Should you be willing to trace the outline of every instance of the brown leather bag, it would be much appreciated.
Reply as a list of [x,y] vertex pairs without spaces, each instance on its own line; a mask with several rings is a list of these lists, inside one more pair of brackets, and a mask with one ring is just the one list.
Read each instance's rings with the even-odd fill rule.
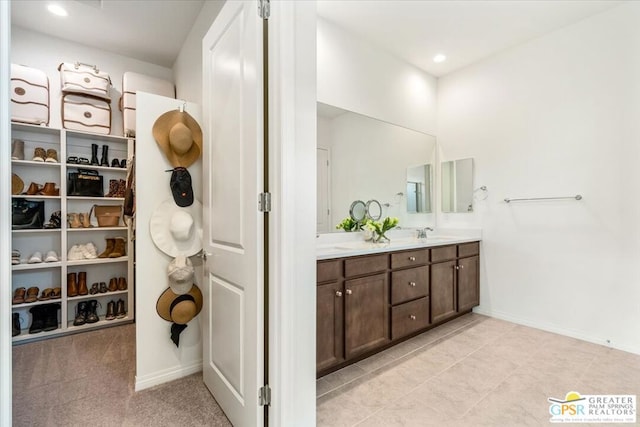
[[93,205],[89,214],[90,216],[95,213],[95,215],[99,227],[116,227],[120,225],[120,219],[122,212],[122,205]]

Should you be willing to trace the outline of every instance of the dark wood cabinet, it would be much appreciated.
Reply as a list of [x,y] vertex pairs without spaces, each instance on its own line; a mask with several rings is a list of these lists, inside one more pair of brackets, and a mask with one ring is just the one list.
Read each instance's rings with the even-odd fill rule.
[[453,316],[457,313],[456,282],[456,261],[450,261],[431,265],[431,290],[430,294],[431,302],[431,319],[432,323],[436,323]]
[[383,273],[345,281],[345,354],[347,359],[382,346],[390,341],[387,274]]
[[475,306],[479,305],[479,255],[467,258],[462,258],[458,260],[457,280],[458,294],[458,312],[464,312],[471,309]]
[[325,369],[338,364],[344,361],[344,291],[341,283],[335,282],[317,286],[317,312],[316,335],[316,360],[317,370]]

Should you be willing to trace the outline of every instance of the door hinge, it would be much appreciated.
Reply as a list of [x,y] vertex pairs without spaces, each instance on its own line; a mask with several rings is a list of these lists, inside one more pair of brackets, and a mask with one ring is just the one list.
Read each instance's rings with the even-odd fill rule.
[[262,406],[270,406],[271,402],[271,391],[270,386],[266,385],[263,386],[259,388],[259,405]]
[[258,0],[258,15],[263,19],[268,19],[270,16],[270,0]]
[[271,194],[267,192],[263,193],[260,193],[259,198],[259,211],[262,212],[270,212],[271,210]]

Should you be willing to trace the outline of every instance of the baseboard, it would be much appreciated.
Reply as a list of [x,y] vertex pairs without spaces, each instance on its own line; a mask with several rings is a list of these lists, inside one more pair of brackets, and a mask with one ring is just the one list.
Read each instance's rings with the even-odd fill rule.
[[202,360],[197,360],[186,366],[179,366],[163,370],[142,376],[136,376],[135,383],[135,392],[139,391],[161,384],[178,379],[202,371]]
[[600,345],[631,353],[640,355],[640,346],[633,344],[608,343],[606,339],[590,336],[578,331],[562,328],[555,325],[531,320],[511,315],[511,314],[495,310],[486,310],[481,307],[475,307],[473,312],[495,318],[526,326],[578,339]]

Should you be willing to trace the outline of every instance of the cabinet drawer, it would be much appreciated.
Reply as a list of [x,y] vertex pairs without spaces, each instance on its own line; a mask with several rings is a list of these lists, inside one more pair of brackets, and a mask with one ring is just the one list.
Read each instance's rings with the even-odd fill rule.
[[429,249],[421,249],[419,250],[408,251],[392,253],[391,256],[391,268],[393,269],[417,265],[424,264],[428,263],[429,259]]
[[392,339],[396,340],[428,326],[429,324],[429,297],[425,297],[418,300],[406,303],[392,308]]
[[391,299],[391,303],[395,305],[400,303],[428,295],[429,283],[429,273],[428,266],[424,266],[415,268],[392,272]]
[[320,283],[332,281],[336,281],[341,275],[341,270],[342,260],[332,260],[328,261],[321,261],[317,262],[317,282]]
[[478,255],[479,253],[479,242],[470,242],[472,243],[467,243],[458,245],[458,257],[465,257],[469,256]]
[[386,271],[388,267],[388,254],[383,254],[381,255],[368,256],[353,258],[345,260],[345,277],[351,277],[369,274]]
[[431,262],[437,262],[455,259],[457,255],[456,246],[452,245],[453,246],[448,246],[433,248],[431,250]]

